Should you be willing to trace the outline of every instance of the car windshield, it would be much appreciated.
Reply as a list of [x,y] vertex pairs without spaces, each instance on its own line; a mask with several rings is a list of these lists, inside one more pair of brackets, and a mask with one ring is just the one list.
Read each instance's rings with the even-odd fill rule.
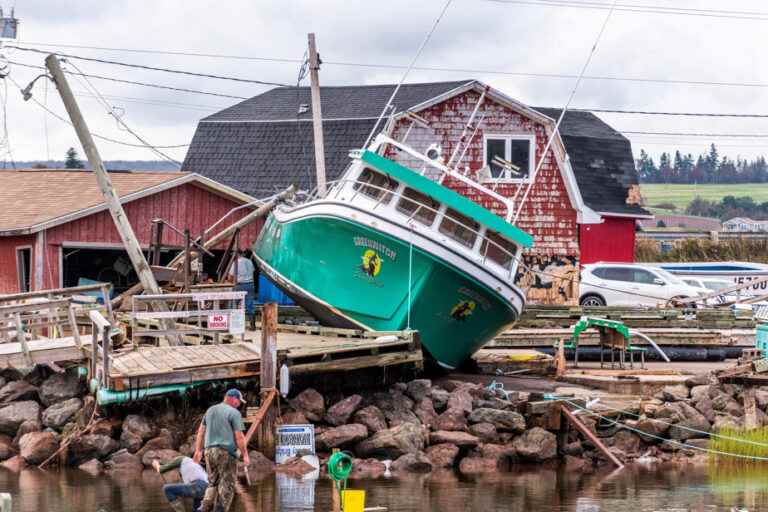
[[652,270],[663,278],[669,283],[679,285],[687,285],[684,281],[665,270],[657,267],[652,267]]

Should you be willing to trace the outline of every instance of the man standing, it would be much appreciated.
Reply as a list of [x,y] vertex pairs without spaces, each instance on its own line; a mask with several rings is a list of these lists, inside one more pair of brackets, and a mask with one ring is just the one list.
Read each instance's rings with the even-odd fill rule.
[[234,498],[237,468],[237,448],[242,455],[244,463],[247,467],[250,461],[243,433],[244,428],[241,415],[238,409],[245,401],[240,391],[236,389],[231,389],[226,392],[224,401],[209,408],[204,416],[197,433],[194,460],[199,463],[202,458],[204,446],[209,478],[209,484],[202,502],[202,512],[220,511],[228,512]]
[[233,280],[235,284],[235,291],[246,291],[245,304],[246,313],[250,320],[251,329],[255,331],[255,307],[257,298],[256,293],[256,288],[254,280],[255,274],[255,267],[251,258],[251,251],[245,248],[238,256],[230,268],[229,275]]
[[161,465],[157,459],[152,462],[152,466],[158,473],[162,474],[174,469],[179,469],[183,483],[179,484],[167,484],[163,486],[163,491],[171,506],[174,512],[184,512],[185,508],[183,498],[193,498],[193,512],[199,512],[200,506],[208,485],[208,477],[204,469],[192,459],[188,457],[178,457],[167,464]]

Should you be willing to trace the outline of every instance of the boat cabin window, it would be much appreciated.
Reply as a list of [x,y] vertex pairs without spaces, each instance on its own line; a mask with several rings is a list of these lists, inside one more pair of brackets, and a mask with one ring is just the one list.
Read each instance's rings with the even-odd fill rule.
[[388,204],[392,197],[391,193],[386,191],[393,191],[398,187],[398,182],[392,179],[388,176],[368,168],[365,168],[358,179],[358,182],[354,184],[354,189],[371,198],[379,201],[383,204]]
[[437,211],[440,207],[440,203],[429,196],[421,193],[411,188],[405,188],[399,201],[396,206],[397,210],[420,223],[428,226],[432,225],[437,214]]
[[439,231],[469,248],[473,248],[479,228],[479,224],[473,220],[452,209],[448,209],[439,227]]
[[510,269],[517,249],[514,243],[505,238],[497,232],[491,230],[487,230],[486,234],[481,246],[480,254],[506,269]]

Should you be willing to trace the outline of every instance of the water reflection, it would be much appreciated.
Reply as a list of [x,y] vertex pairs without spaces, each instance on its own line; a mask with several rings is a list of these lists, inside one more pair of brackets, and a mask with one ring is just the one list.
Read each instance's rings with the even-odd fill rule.
[[[616,472],[605,471],[592,474],[584,474],[552,468],[519,469],[512,472],[469,479],[450,471],[439,471],[430,475],[365,481],[350,481],[349,487],[367,490],[367,506],[385,506],[392,512],[429,511],[451,512],[534,511],[619,512],[726,511],[743,508],[750,511],[768,510],[768,465],[743,467],[721,465],[716,467],[700,467],[630,468]],[[135,512],[169,510],[161,491],[163,482],[155,472],[95,477],[77,470],[53,471],[28,470],[18,473],[0,470],[0,491],[12,492],[15,512],[74,511]],[[280,476],[255,482],[251,487],[242,486],[233,510],[237,512],[294,512],[312,510],[326,511],[331,509],[331,482],[326,479],[297,481]]]

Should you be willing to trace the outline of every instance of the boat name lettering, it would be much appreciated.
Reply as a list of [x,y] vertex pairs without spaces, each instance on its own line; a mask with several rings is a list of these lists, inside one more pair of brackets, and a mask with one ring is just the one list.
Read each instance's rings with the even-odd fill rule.
[[491,309],[491,305],[489,301],[484,297],[480,294],[472,290],[465,287],[461,287],[458,291],[459,293],[469,297],[477,302],[484,311]]
[[355,246],[362,247],[370,248],[380,252],[386,255],[390,260],[394,261],[397,256],[397,252],[393,250],[381,243],[367,238],[361,237],[354,237],[354,242]]

